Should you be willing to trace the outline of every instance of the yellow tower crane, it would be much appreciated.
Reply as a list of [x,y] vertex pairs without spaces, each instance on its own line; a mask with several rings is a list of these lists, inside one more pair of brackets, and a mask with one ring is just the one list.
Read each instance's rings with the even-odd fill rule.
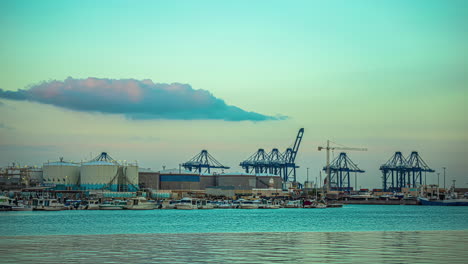
[[[334,146],[330,146],[330,140],[327,140],[327,144],[326,147],[319,146],[317,151],[321,151],[322,149],[326,149],[327,153],[326,154],[326,176],[325,180],[326,184],[325,183],[326,192],[329,192],[330,190],[330,150],[344,150],[363,151],[367,151],[367,148],[359,148],[343,147],[345,146],[340,147]],[[334,142],[333,142],[331,143],[338,144]]]

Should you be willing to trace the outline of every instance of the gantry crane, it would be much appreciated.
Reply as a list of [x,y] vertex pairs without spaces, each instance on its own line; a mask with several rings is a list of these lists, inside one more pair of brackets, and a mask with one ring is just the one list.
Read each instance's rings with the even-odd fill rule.
[[[367,151],[367,148],[359,148],[343,147],[345,146],[340,147],[334,146],[330,146],[330,140],[327,140],[327,144],[326,147],[319,146],[317,151],[321,151],[322,149],[326,149],[327,153],[326,154],[327,161],[326,159],[326,170],[325,187],[327,192],[331,191],[330,190],[330,150],[344,150],[363,151]],[[331,143],[338,144],[334,142],[333,142]]]

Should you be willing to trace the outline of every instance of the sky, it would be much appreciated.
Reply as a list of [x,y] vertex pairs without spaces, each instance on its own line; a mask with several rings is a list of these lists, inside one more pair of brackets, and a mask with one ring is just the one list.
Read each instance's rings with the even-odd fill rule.
[[0,4],[0,167],[13,163],[37,165],[63,157],[67,160],[82,161],[106,151],[117,160],[137,161],[141,167],[157,170],[176,167],[205,149],[233,172],[243,170],[238,164],[260,148],[284,150],[292,145],[299,129],[306,128],[297,158],[299,182],[306,180],[308,167],[310,180],[314,181],[325,164],[325,153],[316,149],[330,140],[349,147],[364,147],[369,151],[349,151],[348,155],[365,173],[358,175],[358,187],[380,188],[383,184],[379,167],[398,150],[405,156],[416,150],[436,173],[426,175],[427,183],[437,183],[437,171],[443,175],[442,167],[446,167],[447,185],[454,179],[458,187],[468,187],[468,106],[468,1],[359,1],[29,1],[5,1]]

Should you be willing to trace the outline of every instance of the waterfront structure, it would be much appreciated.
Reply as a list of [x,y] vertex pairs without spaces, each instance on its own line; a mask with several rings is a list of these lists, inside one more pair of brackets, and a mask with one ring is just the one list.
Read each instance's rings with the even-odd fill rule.
[[278,175],[283,178],[283,181],[286,182],[290,181],[295,183],[297,179],[296,178],[296,169],[300,167],[295,164],[295,161],[304,132],[304,128],[301,128],[298,132],[294,144],[292,148],[287,148],[283,154],[277,148],[273,148],[270,153],[266,153],[264,149],[260,149],[245,160],[240,163],[240,166],[244,169],[246,173],[268,173]]
[[204,173],[210,173],[212,169],[227,169],[231,168],[223,165],[212,156],[209,154],[207,150],[202,150],[201,152],[188,161],[180,165],[183,167],[187,170],[190,171],[197,171],[199,174]]
[[67,188],[73,188],[77,187],[80,183],[80,166],[78,163],[74,163],[69,161],[64,161],[63,158],[60,158],[59,161],[52,162],[48,162],[43,164],[43,180],[45,184],[59,186],[57,185],[63,186]]
[[417,151],[413,151],[406,159],[401,152],[397,151],[385,164],[381,165],[380,169],[382,172],[383,187],[384,191],[389,191],[400,192],[402,188],[411,187],[417,187],[423,184],[422,173],[433,172],[420,156]]
[[334,159],[329,166],[330,167],[325,166],[322,170],[330,173],[329,182],[330,189],[334,191],[344,191],[350,193],[352,189],[351,187],[350,172],[360,173],[364,173],[365,171],[360,169],[347,155],[346,153],[342,152],[339,156]]
[[138,190],[138,166],[135,164],[126,164],[122,165],[112,158],[105,152],[102,152],[99,156],[88,162],[82,164],[81,169],[81,187],[82,187],[88,190],[95,190],[104,189],[112,191],[127,192],[133,192]]

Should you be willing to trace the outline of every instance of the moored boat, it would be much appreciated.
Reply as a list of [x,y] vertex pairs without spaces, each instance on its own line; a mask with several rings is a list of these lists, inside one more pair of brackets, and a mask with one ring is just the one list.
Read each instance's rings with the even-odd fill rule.
[[65,209],[65,205],[61,203],[59,203],[57,199],[40,199],[36,198],[34,199],[33,200],[33,210],[48,211],[60,211]]
[[431,200],[427,198],[422,197],[418,197],[418,199],[421,204],[421,205],[438,206],[468,206],[468,199],[462,198],[464,199],[453,199],[435,200]]
[[198,209],[198,206],[196,200],[192,200],[194,199],[187,197],[185,197],[181,199],[180,202],[175,205],[175,209],[185,210],[189,210]]
[[125,209],[130,210],[151,210],[156,209],[158,205],[154,203],[150,202],[144,197],[136,197],[131,199],[130,198],[129,204],[122,207]]

